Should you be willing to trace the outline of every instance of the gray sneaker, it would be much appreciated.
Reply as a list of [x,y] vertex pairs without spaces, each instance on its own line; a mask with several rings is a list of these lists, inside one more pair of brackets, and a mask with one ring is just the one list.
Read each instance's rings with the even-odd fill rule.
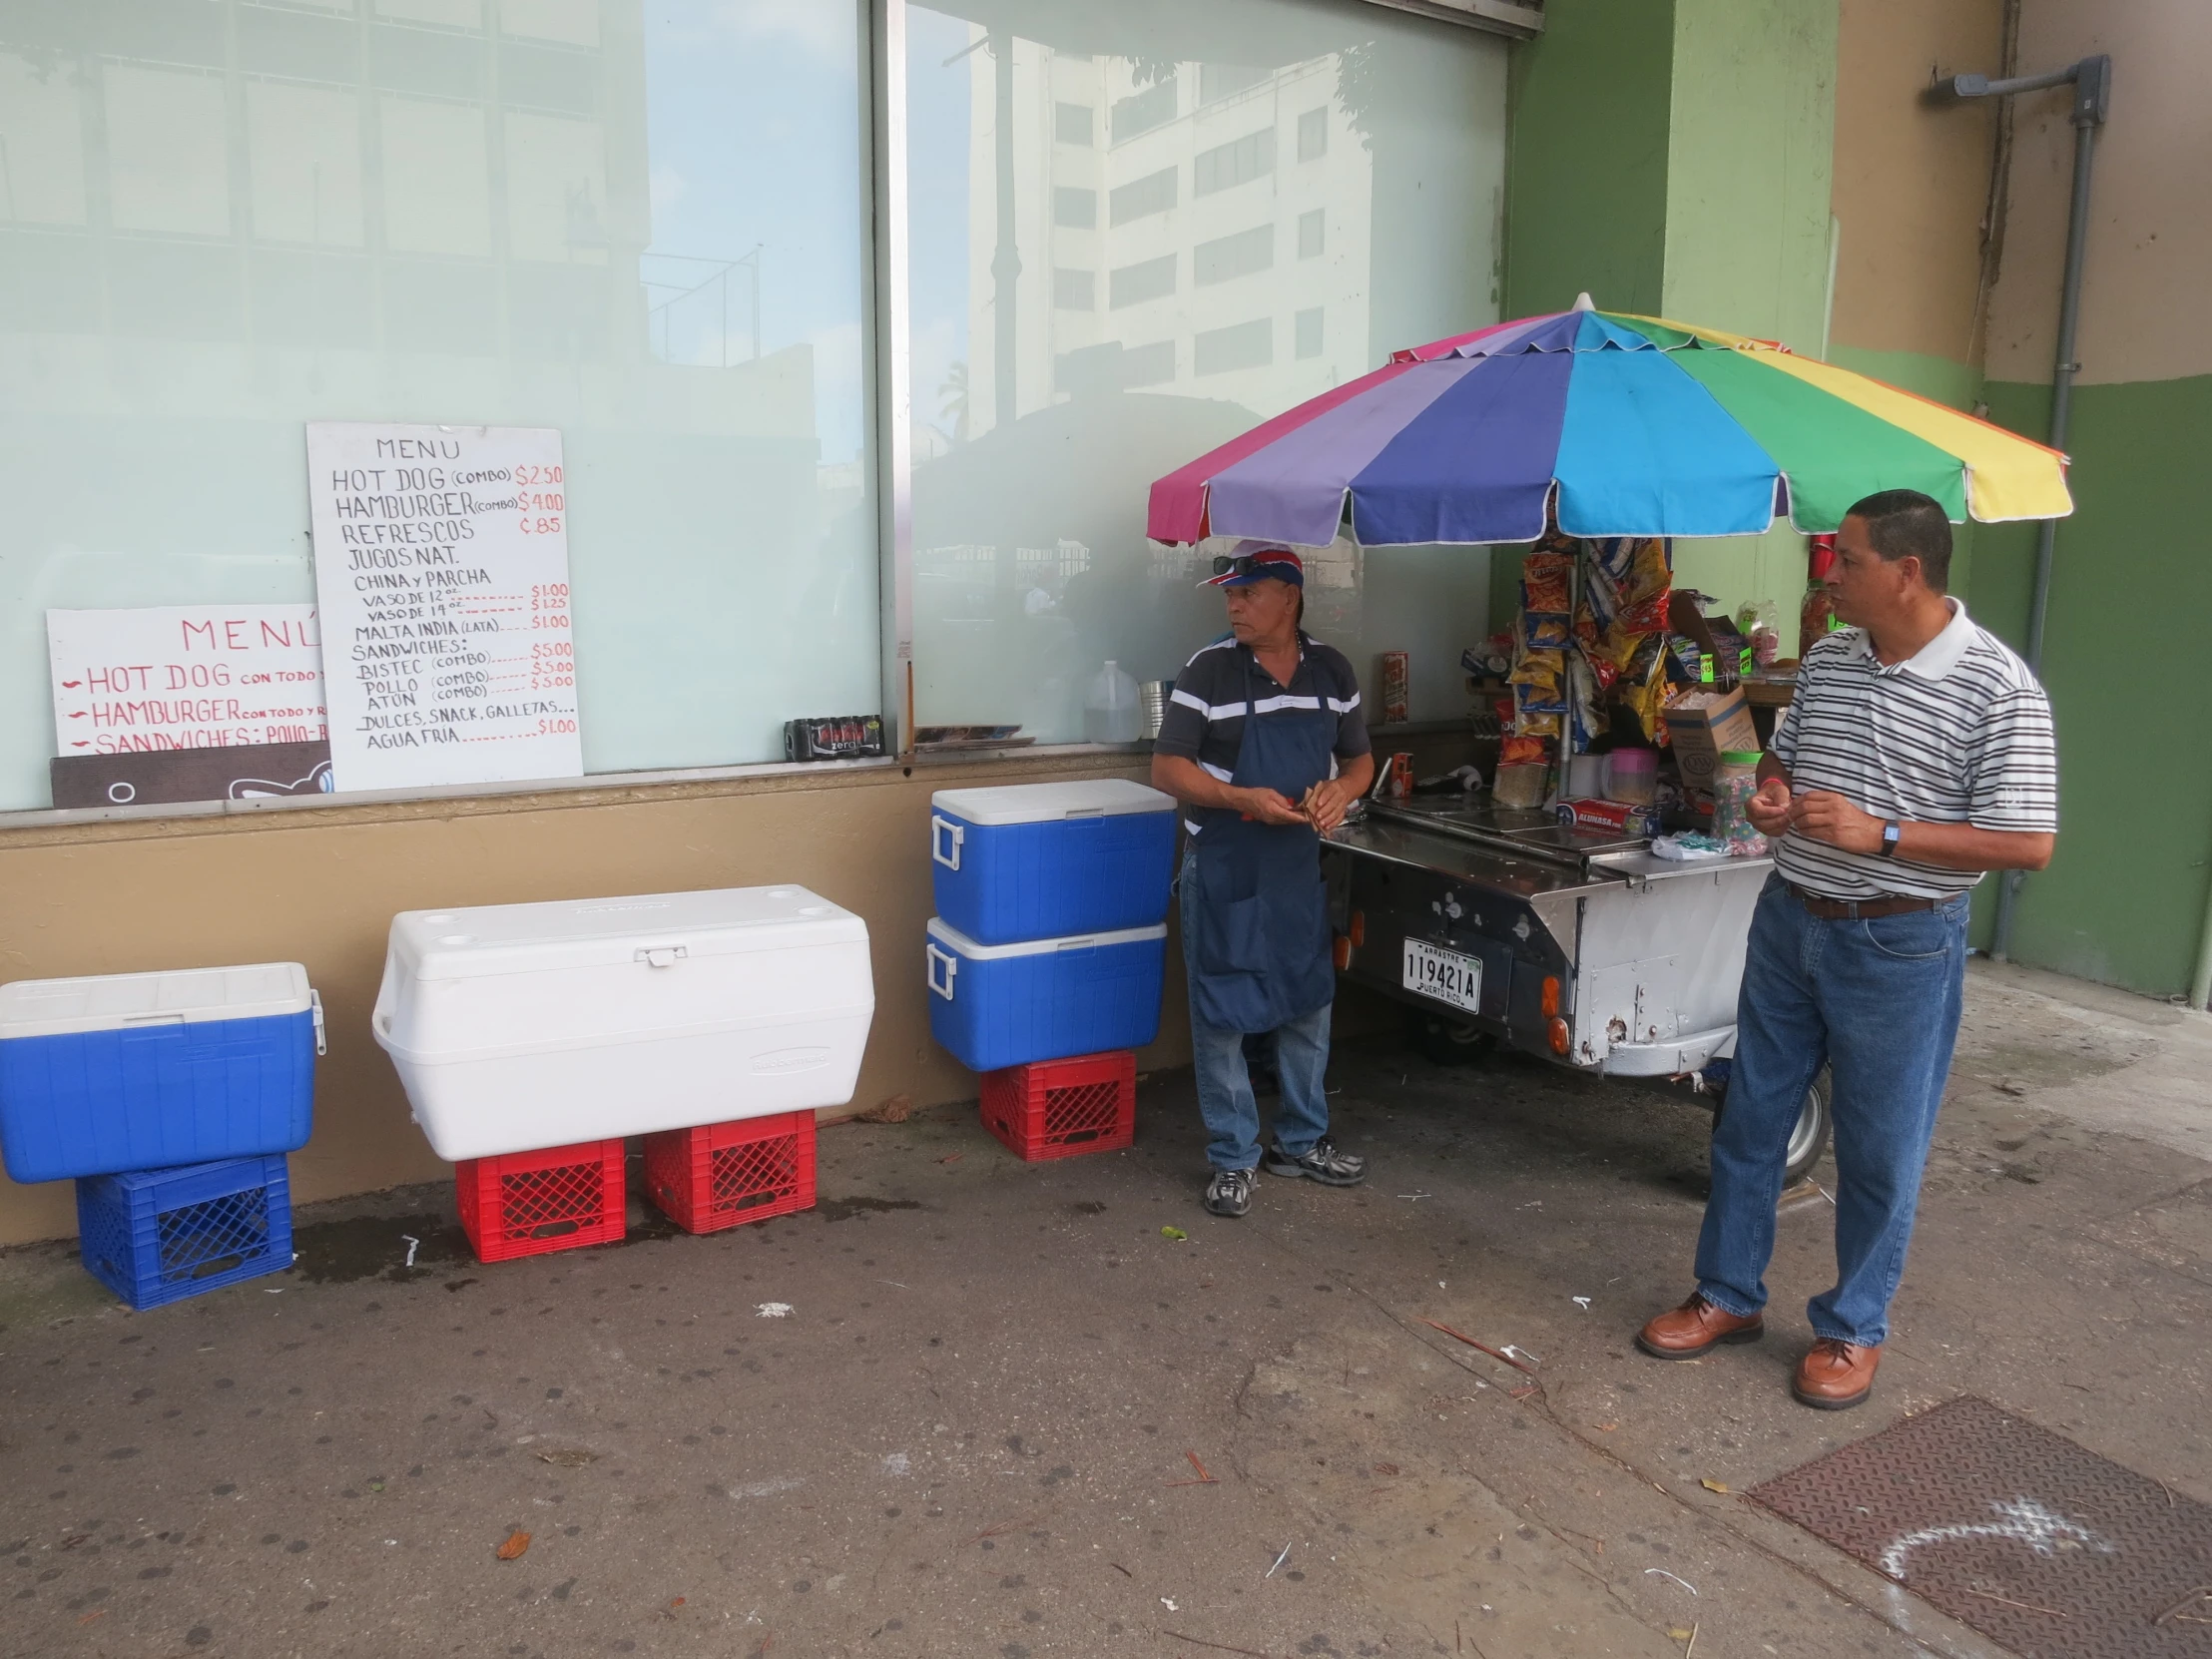
[[1295,1157],[1284,1150],[1279,1142],[1269,1145],[1262,1166],[1272,1175],[1309,1178],[1329,1186],[1347,1187],[1361,1184],[1367,1177],[1367,1159],[1340,1151],[1329,1137],[1323,1136],[1307,1153]]
[[1203,1202],[1204,1208],[1214,1215],[1240,1219],[1249,1212],[1254,1184],[1254,1171],[1247,1169],[1217,1170],[1209,1183]]

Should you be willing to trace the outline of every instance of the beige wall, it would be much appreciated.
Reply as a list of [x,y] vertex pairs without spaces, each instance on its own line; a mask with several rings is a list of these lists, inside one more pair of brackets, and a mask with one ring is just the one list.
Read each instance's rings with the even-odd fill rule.
[[[923,1105],[974,1098],[976,1080],[929,1039],[921,944],[932,907],[926,840],[929,795],[937,789],[1071,777],[1144,776],[1143,760],[1106,768],[1096,758],[1008,760],[967,765],[756,777],[725,782],[386,806],[324,806],[221,819],[174,819],[0,830],[0,981],[270,960],[300,960],[327,1008],[329,1052],[318,1068],[313,1138],[290,1162],[294,1199],[305,1202],[448,1175],[414,1126],[392,1068],[368,1034],[390,917],[398,910],[786,882],[803,884],[863,916],[869,928],[877,1002],[853,1109],[905,1092]],[[24,1188],[0,1178],[0,1244],[74,1233],[73,1187],[66,1181]],[[1172,939],[1161,1038],[1139,1058],[1148,1069],[1189,1063],[1181,958]],[[1463,741],[1429,738],[1411,745],[1424,768],[1458,764]],[[1385,1014],[1356,998],[1340,1006],[1340,1030],[1356,1034]]]
[[[2100,51],[2113,58],[2112,112],[2098,139],[2078,352],[2081,384],[2168,379],[2212,372],[2212,309],[2201,302],[2212,261],[2212,6],[2203,0],[2024,0],[2020,40],[2021,73],[2046,72]],[[1992,379],[2047,383],[2052,369],[2073,152],[2069,88],[2019,98],[2006,248],[1991,314],[1987,372]]]
[[1841,0],[1839,25],[1833,211],[1841,226],[1831,344],[1871,351],[1910,352],[1965,363],[1973,361],[1975,300],[1980,265],[1980,222],[1986,209],[1996,112],[1987,105],[1932,112],[1919,101],[1935,72],[1997,71],[2002,0]]
[[[294,1197],[303,1202],[446,1174],[413,1124],[393,1071],[367,1031],[391,914],[406,909],[782,882],[802,883],[864,916],[869,928],[878,1003],[854,1106],[905,1091],[925,1103],[973,1097],[973,1078],[929,1040],[920,943],[931,906],[925,845],[929,793],[938,788],[1100,772],[1098,767],[1016,763],[743,780],[729,784],[389,807],[327,807],[236,820],[176,820],[0,832],[0,980],[288,958],[303,962],[326,1007],[330,1048],[318,1071],[314,1137],[290,1162]],[[74,1232],[73,1188],[63,1181],[30,1188],[0,1183],[0,1243]],[[1146,1064],[1188,1063],[1187,1029],[1172,1017]],[[1167,1005],[1182,1007],[1179,977]]]

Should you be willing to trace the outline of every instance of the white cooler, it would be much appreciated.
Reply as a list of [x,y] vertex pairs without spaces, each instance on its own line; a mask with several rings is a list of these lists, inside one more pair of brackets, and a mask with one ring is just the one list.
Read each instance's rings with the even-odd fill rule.
[[851,1097],[874,1004],[867,936],[862,919],[801,887],[776,886],[403,913],[394,919],[372,1029],[403,1081],[416,1121],[439,1156],[455,1161],[847,1103]]

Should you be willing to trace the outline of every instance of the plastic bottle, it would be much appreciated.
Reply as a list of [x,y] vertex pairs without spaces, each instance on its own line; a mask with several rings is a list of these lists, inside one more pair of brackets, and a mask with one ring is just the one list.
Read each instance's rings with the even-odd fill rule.
[[1800,661],[1835,625],[1833,601],[1826,579],[1835,559],[1834,537],[1830,534],[1812,537],[1809,555],[1809,585],[1801,606],[1800,627]]
[[1731,856],[1764,856],[1769,850],[1768,840],[1751,823],[1747,806],[1759,788],[1758,773],[1762,752],[1723,752],[1715,777],[1713,835],[1724,843]]
[[1111,744],[1129,744],[1139,741],[1142,720],[1135,679],[1119,669],[1116,662],[1107,660],[1101,672],[1089,680],[1085,705],[1085,735],[1088,742]]

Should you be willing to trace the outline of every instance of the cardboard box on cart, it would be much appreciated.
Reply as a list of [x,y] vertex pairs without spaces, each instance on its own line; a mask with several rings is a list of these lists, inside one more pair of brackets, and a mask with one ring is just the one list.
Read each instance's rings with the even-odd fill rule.
[[1705,790],[1712,789],[1722,753],[1757,750],[1762,747],[1751,712],[1741,688],[1722,692],[1697,687],[1666,708],[1663,716],[1684,787]]

